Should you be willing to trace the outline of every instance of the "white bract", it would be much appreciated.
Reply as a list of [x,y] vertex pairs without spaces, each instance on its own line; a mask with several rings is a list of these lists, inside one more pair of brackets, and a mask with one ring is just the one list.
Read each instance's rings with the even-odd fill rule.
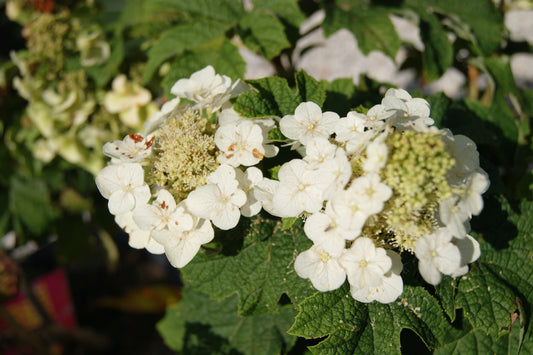
[[200,187],[190,193],[186,200],[187,207],[192,214],[200,218],[209,219],[213,222],[213,224],[221,229],[227,230],[233,228],[237,225],[241,214],[239,209],[246,203],[246,193],[242,190],[238,188],[238,182],[236,179],[234,168],[228,165],[221,165],[210,177],[210,183]]
[[385,274],[389,272],[392,266],[392,261],[383,248],[376,248],[374,243],[371,239],[364,237],[360,237],[355,240],[350,248],[345,250],[340,260],[341,265],[345,268],[350,285],[357,289],[362,289],[368,287],[376,287],[381,283],[381,279]]
[[308,144],[313,138],[317,137],[328,138],[334,131],[339,118],[339,114],[330,111],[322,113],[321,108],[316,104],[312,102],[304,102],[297,106],[294,115],[285,115],[280,121],[280,131],[287,137],[297,141],[304,145]]
[[452,243],[452,234],[445,228],[440,228],[433,233],[420,238],[415,244],[415,254],[419,260],[418,265],[419,272],[425,281],[433,285],[440,283],[442,274],[448,275],[452,275],[458,271],[461,266],[461,254],[459,249],[456,245]]
[[152,146],[155,138],[152,135],[145,137],[141,134],[129,134],[121,141],[117,140],[105,143],[103,147],[103,153],[107,156],[112,158],[112,163],[119,162],[129,162],[133,163],[137,162],[141,162],[152,155]]
[[317,170],[308,170],[307,163],[299,159],[294,159],[286,163],[279,169],[278,176],[280,183],[273,197],[272,201],[274,209],[281,212],[282,215],[295,217],[305,211],[310,213],[314,213],[321,209],[324,199],[323,195],[325,190],[331,181]]
[[163,246],[154,239],[151,234],[151,231],[147,230],[142,230],[135,222],[133,218],[133,213],[134,212],[131,211],[115,216],[115,221],[129,236],[128,244],[132,247],[138,249],[145,249],[153,254],[162,254],[164,250]]
[[219,127],[215,134],[215,143],[222,153],[218,156],[218,160],[223,164],[228,164],[234,167],[241,165],[246,166],[251,166],[260,162],[266,154],[263,145],[263,136],[261,127],[248,120],[242,120],[235,124],[226,124]]
[[[188,230],[178,231],[175,233],[160,234],[154,237],[163,247],[170,264],[177,268],[182,268],[190,262],[198,252],[202,245],[211,241],[214,237],[214,231],[211,223],[207,220],[194,217],[192,219],[192,227]],[[185,208],[184,203],[180,203],[177,208]]]
[[193,219],[191,215],[185,212],[184,206],[177,206],[173,196],[166,190],[159,190],[156,198],[151,205],[146,204],[138,206],[135,210],[133,216],[135,222],[141,229],[150,231],[155,238],[160,235],[173,234],[192,229]]
[[317,290],[324,292],[334,290],[340,287],[345,282],[346,276],[346,272],[340,264],[339,262],[340,252],[335,254],[331,254],[327,252],[319,245],[315,244],[309,249],[299,254],[296,259],[294,265],[295,270],[298,275],[303,278],[309,279]]
[[239,183],[239,188],[245,192],[247,197],[246,203],[240,208],[242,216],[249,217],[254,216],[260,212],[262,205],[261,201],[257,199],[254,192],[256,187],[263,179],[263,175],[260,169],[254,167],[250,167],[244,173],[239,169],[235,169],[236,178]]
[[109,211],[114,215],[122,214],[133,210],[137,204],[142,204],[147,202],[151,196],[149,187],[144,181],[144,172],[141,165],[136,163],[126,163],[118,165],[110,165],[101,170],[97,175],[95,179],[98,188],[103,197],[107,198]]
[[203,69],[192,74],[190,78],[179,79],[171,88],[171,93],[179,97],[188,99],[198,104],[201,109],[206,108],[211,112],[219,110],[231,97],[239,93],[243,90],[239,80],[233,83],[229,77],[224,75],[216,74],[214,68],[209,65]]

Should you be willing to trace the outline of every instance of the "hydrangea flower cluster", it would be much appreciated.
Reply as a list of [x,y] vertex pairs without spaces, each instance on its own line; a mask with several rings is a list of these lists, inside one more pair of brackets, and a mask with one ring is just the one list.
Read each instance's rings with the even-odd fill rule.
[[[428,102],[411,96],[402,89],[389,89],[381,102],[364,113],[353,111],[341,118],[336,112],[325,112],[314,102],[302,102],[293,114],[278,118],[248,119],[238,116],[228,100],[246,89],[243,83],[218,74],[209,66],[187,78],[179,80],[170,91],[178,97],[168,102],[145,124],[146,130],[106,144],[103,151],[112,161],[96,176],[96,182],[118,224],[130,235],[129,245],[136,248],[145,248],[153,253],[165,253],[173,266],[182,268],[194,257],[202,245],[214,239],[215,228],[229,230],[237,225],[241,216],[250,217],[264,210],[277,218],[304,217],[303,230],[313,245],[295,258],[294,269],[299,276],[310,280],[317,290],[324,292],[338,288],[348,280],[353,298],[358,301],[389,303],[397,299],[403,289],[401,252],[416,255],[421,276],[430,284],[437,285],[443,275],[458,276],[468,273],[468,265],[480,256],[479,243],[468,234],[470,217],[480,213],[483,206],[482,194],[489,188],[488,176],[480,167],[476,145],[469,138],[434,127]],[[263,176],[261,161],[277,156],[279,148],[268,140],[268,131],[278,127],[291,147],[301,154],[301,158],[280,162],[276,178]],[[179,105],[181,97],[191,101],[193,105]]]

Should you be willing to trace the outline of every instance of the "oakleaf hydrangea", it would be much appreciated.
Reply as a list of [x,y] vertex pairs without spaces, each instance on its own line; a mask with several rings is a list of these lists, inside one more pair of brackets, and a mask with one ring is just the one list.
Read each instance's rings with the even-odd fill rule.
[[[103,150],[112,160],[96,177],[96,182],[118,224],[130,234],[130,246],[156,253],[165,253],[173,266],[180,268],[189,263],[205,244],[212,240],[218,230],[232,230],[244,219],[262,213],[273,217],[304,219],[303,231],[312,243],[311,247],[294,256],[295,273],[310,282],[318,291],[329,292],[349,283],[351,295],[357,302],[394,302],[403,292],[402,253],[418,260],[419,275],[429,284],[437,285],[445,274],[456,278],[468,272],[468,265],[480,256],[479,244],[469,233],[469,219],[481,212],[483,205],[482,195],[489,187],[488,175],[481,169],[475,144],[468,138],[434,126],[429,103],[400,89],[389,89],[381,101],[364,113],[352,111],[344,115],[324,110],[314,102],[301,102],[293,113],[280,117],[243,118],[233,108],[230,99],[249,89],[244,83],[216,73],[210,65],[186,79],[180,79],[170,90],[177,97],[170,100],[145,123],[145,130],[105,144]],[[275,129],[287,138],[282,144],[270,142],[268,132]],[[279,149],[296,150],[290,154],[278,155]]]

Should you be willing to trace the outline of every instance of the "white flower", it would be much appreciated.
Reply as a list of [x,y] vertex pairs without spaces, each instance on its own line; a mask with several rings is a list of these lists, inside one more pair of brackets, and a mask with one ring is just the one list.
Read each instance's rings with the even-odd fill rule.
[[477,260],[481,256],[480,246],[476,239],[471,236],[467,234],[465,238],[459,239],[453,239],[452,241],[458,248],[460,252],[461,256],[461,267],[449,276],[456,277],[461,276],[467,273],[469,269],[468,264],[469,264]]
[[459,183],[463,180],[464,176],[474,171],[477,171],[479,167],[479,154],[475,143],[469,138],[462,135],[453,135],[449,129],[442,129],[440,131],[449,151],[456,162],[448,174],[451,176],[451,182],[455,184]]
[[346,278],[346,272],[339,263],[338,259],[340,255],[327,253],[320,245],[313,245],[311,248],[299,254],[295,260],[294,267],[297,274],[302,278],[309,279],[317,290],[324,292],[334,290],[340,287],[344,282]]
[[355,240],[350,248],[345,250],[339,261],[346,271],[349,283],[354,287],[358,289],[369,287],[374,287],[379,286],[384,275],[389,272],[392,266],[392,261],[383,248],[376,248],[374,243],[371,239],[364,237],[360,237]]
[[416,257],[419,259],[418,266],[419,271],[425,281],[433,285],[437,285],[441,280],[441,274],[452,275],[460,269],[461,265],[461,254],[459,248],[452,243],[452,234],[445,228],[439,228],[434,232],[419,239],[415,243],[414,249]]
[[112,163],[121,162],[132,162],[130,163],[140,162],[152,155],[152,147],[154,140],[154,136],[147,136],[146,138],[141,134],[131,134],[124,137],[122,141],[117,140],[105,143],[103,147],[103,153],[107,156],[112,158]]
[[[193,223],[190,230],[178,231],[174,233],[167,233],[162,235],[154,236],[155,239],[163,245],[165,254],[172,265],[177,268],[182,268],[190,262],[198,252],[202,245],[211,241],[214,237],[214,231],[211,223],[207,220],[193,217]],[[178,205],[178,207],[185,207],[183,202]]]
[[367,145],[366,150],[366,159],[363,165],[363,170],[370,173],[371,172],[376,173],[384,167],[386,163],[388,155],[388,148],[386,144],[383,140],[378,138]]
[[280,183],[273,197],[273,207],[283,215],[295,217],[305,211],[310,213],[314,213],[321,209],[324,200],[323,196],[323,192],[331,181],[317,170],[307,170],[307,164],[302,160],[298,159],[294,159],[289,162],[282,165],[278,172],[278,176]]
[[385,304],[395,301],[403,292],[403,281],[400,275],[403,267],[400,255],[387,249],[387,254],[392,262],[391,270],[382,277],[381,277],[379,285],[371,287],[369,286],[362,288],[357,288],[357,286],[351,285],[350,290],[353,298],[360,302],[368,303],[375,300]]
[[243,90],[242,83],[238,80],[232,84],[231,80],[228,76],[216,74],[214,68],[209,65],[201,70],[193,73],[189,79],[186,78],[178,80],[171,89],[171,93],[179,97],[188,99],[198,104],[201,108],[206,108],[213,112],[221,108],[229,99]]
[[339,191],[330,201],[332,213],[334,213],[337,217],[336,219],[342,227],[351,231],[352,238],[350,240],[355,239],[360,233],[369,215],[361,206],[355,195],[350,189]]
[[[253,119],[253,123],[261,128],[263,138],[262,143],[263,141],[264,156],[268,158],[276,156],[279,151],[278,147],[274,145],[268,143],[272,143],[268,138],[268,134],[271,129],[275,127],[276,124],[274,120],[269,118],[264,118],[260,119]],[[243,121],[248,121],[250,120],[243,117],[241,117],[232,107],[222,110],[218,118],[219,126],[230,125],[236,125]]]
[[260,201],[262,205],[263,209],[272,215],[280,217],[291,217],[287,215],[284,215],[275,208],[273,204],[273,196],[279,185],[279,181],[266,178],[264,178],[260,181],[259,181],[253,190],[253,194],[256,200]]
[[131,247],[138,249],[142,249],[144,248],[148,251],[153,254],[162,254],[164,250],[163,246],[155,240],[152,236],[150,231],[143,230],[138,227],[133,218],[133,211],[128,211],[128,212],[115,216],[115,221],[125,232],[129,234],[129,238],[128,243]]
[[236,178],[239,183],[239,188],[246,193],[247,200],[245,204],[240,208],[242,215],[246,217],[250,217],[259,213],[262,206],[261,201],[257,199],[254,192],[257,185],[263,180],[263,176],[261,170],[255,167],[250,167],[244,173],[239,169],[235,169]]
[[263,145],[263,136],[261,127],[248,120],[243,120],[235,124],[226,124],[219,127],[215,133],[214,142],[223,154],[218,156],[218,160],[223,164],[228,164],[234,167],[238,167],[239,165],[250,166],[255,165],[263,159],[265,152]]
[[139,108],[149,104],[151,100],[151,93],[146,89],[134,83],[129,82],[124,74],[121,74],[112,81],[112,91],[108,92],[104,97],[104,105],[107,111],[111,113],[118,113],[121,120],[127,125],[131,127],[137,127],[141,122]]
[[348,190],[348,193],[354,196],[360,209],[364,210],[368,215],[380,213],[384,206],[384,202],[388,200],[392,195],[392,189],[387,185],[380,182],[379,174],[371,173],[359,177],[353,180]]
[[334,158],[337,147],[333,144],[330,143],[328,139],[321,137],[315,137],[309,141],[305,148],[305,157],[302,159],[307,162],[310,169],[316,168],[325,162],[330,160]]
[[406,91],[402,89],[396,89],[390,88],[386,93],[382,101],[385,110],[388,111],[397,112],[393,125],[398,128],[414,130],[420,132],[424,132],[435,122],[429,117],[430,109],[429,103],[425,100],[420,98],[412,98],[410,94]]
[[483,200],[481,195],[486,192],[488,188],[490,183],[488,178],[485,172],[480,169],[482,172],[474,172],[470,174],[466,177],[466,183],[465,190],[464,194],[460,198],[460,204],[472,215],[478,215],[483,208]]
[[322,111],[318,105],[312,102],[304,102],[297,106],[294,115],[285,115],[280,121],[280,131],[287,137],[296,140],[305,145],[314,137],[320,137],[327,138],[334,132],[335,126],[339,119],[339,114],[330,111],[322,113]]
[[326,161],[319,166],[318,169],[329,182],[323,194],[324,199],[329,199],[336,195],[340,190],[341,192],[350,180],[352,173],[352,167],[346,155],[346,152],[341,148],[337,148],[335,154],[334,158]]
[[110,212],[114,215],[122,214],[134,209],[137,204],[147,203],[151,196],[149,187],[144,181],[144,172],[142,166],[136,163],[124,163],[126,164],[113,165],[107,166],[98,173],[95,179],[98,188],[103,197],[109,199],[108,206]]
[[374,136],[376,132],[372,130],[367,130],[367,123],[371,121],[363,114],[352,111],[347,114],[347,117],[339,119],[335,126],[335,140],[342,143],[345,142],[346,153],[351,154],[359,152],[364,149]]
[[166,190],[163,189],[158,191],[156,200],[150,205],[146,204],[138,206],[134,211],[133,217],[140,229],[152,231],[154,237],[168,233],[174,234],[175,233],[192,229],[193,221],[192,216],[185,212],[184,206],[177,206],[174,197]]
[[467,231],[465,225],[471,216],[470,212],[467,205],[461,204],[457,197],[455,196],[442,201],[439,206],[439,218],[441,222],[445,225],[452,235],[458,238],[462,238],[466,235]]
[[343,228],[339,225],[335,218],[336,216],[330,213],[328,215],[329,209],[326,213],[320,212],[315,213],[308,217],[304,225],[304,231],[307,237],[312,240],[315,244],[320,245],[325,252],[330,253],[337,254],[343,250],[345,245],[345,240],[352,239],[350,235],[350,231]]
[[187,207],[192,214],[198,217],[211,220],[213,224],[221,229],[227,230],[233,228],[237,225],[241,214],[239,208],[243,206],[246,202],[246,193],[242,190],[238,188],[238,181],[236,180],[234,168],[228,165],[221,165],[208,179],[209,183],[196,189],[190,193],[185,201]]

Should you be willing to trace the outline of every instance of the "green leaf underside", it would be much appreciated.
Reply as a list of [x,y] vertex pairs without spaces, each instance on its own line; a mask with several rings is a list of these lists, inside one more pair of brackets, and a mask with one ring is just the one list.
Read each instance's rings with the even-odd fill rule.
[[310,76],[303,70],[296,74],[296,83],[298,91],[302,102],[306,102],[310,101],[315,103],[319,106],[322,106],[326,98],[325,86],[324,82],[319,82]]
[[278,307],[278,314],[244,317],[237,315],[238,300],[236,295],[220,301],[211,300],[207,295],[186,287],[183,291],[183,297],[180,303],[167,309],[165,317],[157,324],[157,328],[166,343],[171,349],[185,353],[222,354],[234,353],[251,354],[272,354],[279,353],[284,349],[290,349],[294,344],[297,338],[286,333],[295,315],[295,311],[291,305]]
[[241,1],[237,0],[211,1],[213,0],[197,0],[193,1],[187,0],[150,0],[159,8],[165,8],[180,12],[185,12],[211,20],[216,20],[230,24],[235,24],[244,14],[244,9]]
[[448,0],[444,1],[436,0],[406,0],[405,5],[416,8],[418,11],[428,12],[428,10],[438,14],[442,14],[452,19],[452,29],[458,36],[470,41],[476,50],[487,56],[498,49],[503,38],[502,35],[504,29],[503,18],[501,14],[492,2],[483,0],[472,0],[468,1],[458,0]]
[[245,45],[250,49],[262,55],[269,60],[279,55],[283,49],[289,47],[290,44],[285,35],[284,31],[284,27],[280,21],[275,17],[266,12],[254,10],[246,15],[239,23],[239,33]]
[[275,14],[281,19],[282,19],[292,26],[299,27],[306,18],[304,14],[300,10],[298,4],[298,0],[254,0],[253,2],[254,8],[265,10],[267,10]]
[[11,179],[9,194],[9,208],[13,214],[19,218],[29,229],[33,233],[38,235],[44,231],[48,225],[57,215],[56,211],[51,205],[50,195],[48,189],[45,184],[37,180],[29,181],[25,181],[15,178]]
[[300,302],[306,297],[316,292],[309,282],[299,277],[294,270],[293,263],[297,254],[309,248],[311,243],[304,233],[300,225],[296,225],[289,230],[282,231],[279,222],[259,218],[252,223],[245,235],[243,248],[236,256],[231,256],[198,254],[182,271],[184,281],[215,299],[221,299],[228,296],[236,291],[239,295],[239,313],[244,315],[251,314],[265,314],[277,312],[277,305],[280,298],[285,292],[294,304]]
[[403,328],[410,328],[422,338],[431,349],[437,346],[450,327],[446,320],[436,299],[432,297],[421,287],[404,286],[404,291],[398,300],[390,304],[381,304],[376,302],[365,304],[354,301],[349,291],[349,286],[346,284],[339,289],[331,292],[317,294],[307,299],[299,305],[300,311],[288,333],[300,336],[313,337],[328,336],[324,341],[310,349],[315,353],[325,354],[344,353],[377,354],[400,354],[400,333]]
[[160,65],[165,61],[188,50],[195,48],[223,34],[231,26],[224,22],[210,21],[198,21],[191,24],[179,25],[163,33],[159,39],[155,44],[148,52],[148,61],[145,68],[142,79],[144,83],[148,82]]
[[428,82],[434,81],[441,77],[444,73],[453,63],[453,48],[448,38],[448,34],[443,28],[438,18],[434,15],[426,12],[422,12],[423,16],[420,26],[420,31],[421,39],[424,44],[424,49],[422,53],[423,63],[424,79]]
[[329,36],[342,28],[346,28],[353,33],[362,52],[367,55],[373,50],[379,50],[393,59],[401,46],[401,41],[389,17],[389,11],[383,8],[375,7],[369,7],[358,2],[351,4],[349,2],[337,1],[337,4],[332,6],[326,6],[326,17],[323,25],[326,36]]

